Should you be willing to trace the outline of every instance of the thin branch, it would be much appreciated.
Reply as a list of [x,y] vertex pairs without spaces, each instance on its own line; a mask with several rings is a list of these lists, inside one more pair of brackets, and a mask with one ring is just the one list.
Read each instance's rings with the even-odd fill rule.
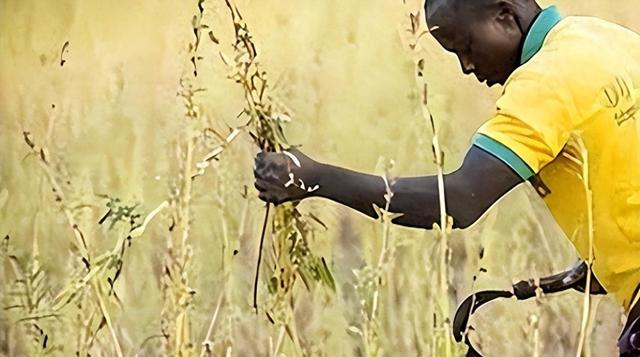
[[263,247],[267,226],[270,208],[271,204],[267,204],[266,207],[264,219],[261,233],[256,269],[254,281],[253,292],[253,307],[256,313],[258,312],[257,301],[258,287],[260,268],[262,259],[263,251]]
[[206,353],[211,353],[211,348],[212,344],[211,340],[211,336],[213,332],[213,328],[217,319],[218,314],[224,297],[224,291],[222,291],[219,297],[210,323],[208,328],[207,333],[203,342],[200,357],[204,357]]
[[576,356],[581,357],[587,338],[589,325],[591,304],[591,297],[592,269],[594,258],[594,230],[593,207],[593,197],[590,185],[589,166],[588,151],[581,137],[577,137],[577,143],[580,151],[582,162],[582,175],[581,177],[586,198],[587,220],[587,229],[589,248],[587,266],[588,267],[585,288],[583,303],[583,310],[580,334]]

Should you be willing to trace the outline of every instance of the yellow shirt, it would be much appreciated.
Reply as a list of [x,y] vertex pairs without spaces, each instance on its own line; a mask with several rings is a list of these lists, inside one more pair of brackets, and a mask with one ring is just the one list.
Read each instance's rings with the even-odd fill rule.
[[609,293],[615,294],[618,302],[628,309],[633,292],[640,282],[640,36],[625,28],[599,19],[586,17],[560,17],[554,6],[543,11],[534,22],[524,44],[521,64],[507,80],[502,97],[497,101],[497,114],[482,126],[474,138],[474,144],[505,162],[525,180],[530,180],[541,194],[556,219],[583,259],[589,258],[589,212],[584,182],[588,181],[592,194],[591,214],[593,226],[594,273]]

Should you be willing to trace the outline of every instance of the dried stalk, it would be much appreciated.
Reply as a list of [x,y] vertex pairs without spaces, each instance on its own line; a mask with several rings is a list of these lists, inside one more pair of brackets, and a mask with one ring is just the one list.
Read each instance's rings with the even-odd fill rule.
[[[587,334],[584,341],[589,341],[594,331],[594,325],[599,305],[603,300],[598,297],[592,297],[589,319],[587,325]],[[585,343],[583,351],[583,355],[586,357],[590,357],[592,355],[591,344]]]
[[204,342],[202,343],[202,347],[200,357],[204,357],[206,355],[211,355],[212,351],[213,343],[211,339],[213,332],[214,325],[217,319],[218,314],[224,297],[224,292],[220,294],[219,298],[207,331]]
[[96,295],[99,304],[100,310],[104,318],[114,343],[115,352],[118,357],[123,357],[123,352],[118,340],[112,320],[108,311],[103,297],[103,293],[95,280],[92,280],[91,285]]
[[37,231],[37,214],[34,223],[34,232],[32,253],[29,261],[25,264],[15,255],[10,252],[9,243],[10,239],[8,235],[4,238],[2,250],[0,254],[12,269],[15,278],[7,290],[7,303],[4,307],[5,313],[16,310],[28,317],[17,319],[26,334],[32,337],[31,355],[46,355],[53,351],[54,347],[49,341],[49,334],[41,324],[40,320],[59,318],[57,314],[43,312],[43,308],[51,301],[48,293],[47,274],[40,264]]
[[[202,121],[200,110],[194,99],[195,95],[205,89],[192,87],[190,81],[198,76],[197,63],[201,58],[198,54],[202,30],[208,27],[201,22],[204,16],[204,0],[197,0],[198,12],[193,16],[191,25],[195,38],[189,43],[188,60],[193,67],[192,77],[183,76],[180,82],[181,89],[178,95],[182,97],[186,112],[185,119],[184,136],[179,139],[176,146],[179,169],[178,181],[169,201],[172,208],[172,223],[167,236],[167,249],[164,261],[164,267],[161,283],[164,303],[161,320],[165,353],[176,356],[193,355],[195,347],[192,340],[190,313],[192,308],[194,291],[189,285],[189,273],[192,250],[189,242],[191,223],[191,200],[193,179],[202,175],[210,165],[237,136],[238,132],[232,132],[222,143],[207,154],[196,165],[197,171],[193,171],[194,159],[198,138],[197,132]],[[208,128],[215,134],[220,136],[215,130]]]
[[[308,246],[308,239],[313,233],[313,226],[307,222],[306,217],[296,209],[296,203],[288,203],[276,207],[271,230],[274,241],[273,263],[274,267],[270,287],[272,302],[267,310],[268,317],[285,326],[287,332],[297,349],[301,350],[298,339],[295,335],[295,330],[291,328],[294,304],[292,297],[295,282],[299,277],[309,289],[311,280],[318,281],[335,290],[335,283],[323,259],[313,255]],[[246,106],[241,114],[249,119],[245,127],[257,146],[264,151],[283,151],[290,147],[284,135],[283,126],[290,121],[289,111],[271,95],[266,72],[262,69],[258,60],[258,53],[249,30],[238,9],[228,0],[224,0],[233,22],[235,38],[233,46],[234,52],[233,61],[221,51],[220,56],[230,71],[229,77],[243,88]],[[254,290],[254,307],[257,308],[257,283],[259,279],[260,264],[262,257],[262,247],[267,228],[265,224],[261,233],[260,245]],[[269,208],[266,209],[265,222],[268,220]]]
[[[140,225],[131,225],[127,235],[121,235],[113,249],[91,260],[84,235],[80,229],[71,210],[68,205],[66,198],[51,166],[48,151],[45,147],[37,147],[29,132],[24,132],[23,136],[25,141],[32,151],[39,158],[38,162],[45,173],[55,195],[55,200],[61,204],[66,219],[74,234],[76,246],[81,254],[79,258],[83,261],[86,272],[80,272],[78,280],[62,288],[51,302],[44,315],[49,316],[56,316],[60,310],[75,300],[79,302],[86,293],[85,289],[90,287],[96,300],[97,309],[104,320],[112,338],[114,351],[117,356],[124,356],[116,333],[116,329],[107,307],[105,296],[112,296],[116,299],[113,289],[115,283],[120,275],[123,264],[123,259],[127,242],[142,235],[150,221],[168,204],[164,202],[145,217],[144,222]],[[116,269],[113,275],[106,278],[110,285],[109,292],[105,292],[99,281],[112,267]],[[98,330],[90,332],[82,340],[90,337],[85,346],[91,346],[96,335],[101,326],[98,326]],[[96,311],[90,312],[87,321],[80,321],[90,328]],[[31,312],[24,320],[40,318]],[[83,305],[79,303],[79,308],[83,311]],[[82,350],[82,343],[78,347]]]
[[428,85],[424,76],[425,59],[421,56],[419,42],[420,38],[429,32],[421,27],[421,11],[409,14],[410,24],[408,31],[413,37],[412,41],[409,46],[413,53],[416,70],[416,80],[420,96],[420,103],[422,115],[427,124],[431,128],[432,136],[432,152],[437,170],[438,194],[439,199],[440,221],[439,226],[434,224],[434,229],[438,231],[440,240],[439,271],[439,304],[441,316],[441,331],[444,349],[443,356],[451,357],[453,342],[451,336],[450,329],[449,276],[448,270],[451,252],[449,246],[449,234],[453,225],[452,217],[447,216],[445,195],[444,176],[444,154],[441,149],[436,124],[428,106]]
[[[165,271],[163,277],[163,290],[165,297],[165,305],[163,311],[163,333],[165,337],[165,348],[173,354],[180,355],[191,354],[193,347],[191,340],[190,313],[192,296],[196,292],[189,287],[188,269],[192,250],[189,242],[191,209],[190,205],[193,183],[196,178],[204,175],[212,162],[217,161],[227,148],[239,137],[242,127],[231,130],[229,134],[224,136],[211,127],[199,128],[203,123],[199,108],[195,101],[195,95],[205,89],[191,87],[188,78],[183,78],[181,82],[182,88],[179,94],[183,98],[186,111],[186,124],[185,128],[186,136],[177,145],[178,158],[180,166],[179,181],[176,188],[167,204],[173,208],[172,217],[173,221],[167,240],[167,254],[165,258]],[[213,133],[220,143],[210,148],[195,165],[196,148],[209,133]],[[203,1],[199,0],[199,14],[194,17],[194,32],[198,33],[207,26],[200,24],[203,13]],[[191,62],[194,66],[194,74],[197,73],[196,63],[199,57],[195,54],[199,40],[197,36],[195,42],[190,44],[191,56]]]
[[[192,176],[193,154],[196,138],[188,137],[177,144],[178,158],[180,165],[179,181],[173,196],[170,200],[172,209],[172,226],[167,237],[167,251],[165,256],[164,271],[162,278],[162,287],[164,298],[164,305],[162,314],[163,332],[165,339],[165,349],[166,353],[176,356],[192,355],[194,345],[191,340],[190,319],[190,314],[192,303],[192,297],[195,291],[189,287],[189,266],[191,255],[191,247],[188,242],[190,230],[190,207],[192,183]],[[188,88],[183,88],[183,94],[190,103],[193,99],[193,92]],[[187,118],[191,121],[198,119],[197,112],[188,111]]]
[[263,248],[269,215],[270,208],[270,204],[267,204],[266,207],[265,214],[263,222],[259,244],[258,256],[256,266],[256,270],[254,279],[253,292],[253,307],[256,313],[258,312],[258,308],[257,301],[259,277],[260,269],[262,260],[263,252]]
[[[55,200],[60,203],[67,222],[73,232],[75,239],[75,245],[79,252],[81,258],[89,272],[80,280],[80,284],[77,284],[65,287],[54,300],[59,302],[50,309],[55,312],[67,304],[76,296],[77,292],[85,287],[89,283],[97,299],[101,314],[107,322],[113,342],[113,346],[117,356],[122,357],[123,353],[112,323],[111,318],[103,299],[103,293],[94,278],[100,273],[107,268],[107,259],[97,258],[96,262],[92,262],[89,253],[87,244],[84,236],[77,223],[73,214],[68,206],[64,192],[59,184],[51,167],[48,150],[44,147],[37,147],[34,142],[30,133],[25,131],[23,136],[26,143],[32,151],[38,158],[38,162],[45,173],[55,195]],[[110,255],[106,258],[113,258]]]
[[427,103],[427,86],[425,82],[422,106],[425,117],[428,115],[432,130],[433,136],[432,148],[433,146],[434,161],[437,166],[437,170],[440,210],[440,227],[433,227],[439,232],[440,238],[440,261],[439,276],[440,298],[439,304],[441,309],[441,313],[445,352],[446,357],[452,356],[452,342],[450,330],[451,329],[449,315],[450,311],[449,294],[449,275],[448,270],[450,258],[449,238],[448,236],[453,224],[452,219],[446,214],[446,206],[443,168],[444,162],[444,155],[441,150],[433,116],[428,112]]
[[[528,320],[529,324],[533,331],[532,342],[533,346],[533,350],[532,357],[539,357],[542,346],[540,335],[540,324],[541,318],[540,318],[543,302],[544,293],[543,293],[542,289],[538,287],[536,290],[536,295],[535,299],[536,305],[536,311],[530,315]],[[536,286],[540,286],[539,281],[536,281]]]
[[593,197],[590,185],[589,164],[589,160],[588,151],[581,137],[577,137],[577,143],[580,156],[581,170],[582,168],[581,177],[586,200],[588,244],[588,255],[587,266],[588,268],[583,301],[583,310],[580,334],[576,356],[580,357],[587,342],[587,338],[589,325],[591,304],[591,298],[592,268],[594,260],[594,232],[593,209]]
[[358,282],[356,287],[361,303],[360,315],[361,313],[362,324],[360,328],[353,326],[349,330],[361,336],[365,356],[379,356],[382,352],[379,339],[379,324],[378,320],[380,295],[380,287],[385,280],[383,276],[391,269],[394,257],[396,245],[391,240],[391,227],[393,219],[399,216],[400,214],[388,212],[393,195],[391,188],[391,184],[388,178],[393,162],[392,160],[390,165],[385,168],[385,172],[382,178],[385,184],[385,207],[381,208],[373,205],[382,224],[382,242],[379,257],[376,265],[372,267],[366,267],[363,269],[355,272]]
[[90,261],[90,258],[86,241],[84,236],[71,211],[66,205],[66,198],[61,186],[56,178],[53,170],[50,165],[49,150],[45,147],[37,147],[29,131],[23,131],[23,137],[25,142],[29,147],[34,155],[38,158],[38,163],[45,174],[55,196],[55,201],[60,203],[63,209],[63,213],[73,233],[75,239],[74,244],[79,253],[81,259],[88,261]]
[[[57,316],[60,310],[74,301],[81,312],[78,316],[78,324],[85,326],[85,335],[81,329],[78,338],[78,354],[87,353],[94,341],[99,330],[105,325],[109,331],[116,356],[124,356],[116,331],[116,329],[107,307],[107,296],[111,297],[112,301],[119,305],[119,301],[114,291],[114,286],[122,271],[125,251],[131,240],[141,236],[150,222],[168,203],[164,202],[145,217],[144,223],[137,225],[132,217],[128,234],[120,236],[114,248],[94,258],[91,258],[86,238],[76,220],[66,196],[53,170],[48,150],[45,146],[37,146],[29,132],[23,132],[25,142],[31,150],[32,154],[38,158],[38,162],[41,168],[45,173],[54,194],[55,201],[59,203],[69,226],[74,236],[74,246],[79,254],[78,259],[83,262],[83,268],[75,273],[75,277],[71,283],[63,287],[47,306],[45,312],[30,312],[23,320],[39,319],[43,316]],[[88,308],[84,299],[90,287],[96,302]],[[95,322],[95,318],[103,319],[106,324],[99,323],[95,330],[91,331]],[[100,223],[104,222],[111,214],[111,210],[101,219]],[[110,284],[108,289],[102,285],[105,279]]]
[[[197,12],[193,17],[191,22],[194,38],[189,44],[188,59],[193,68],[192,74],[181,78],[182,90],[178,93],[183,99],[186,111],[186,138],[182,138],[177,147],[180,164],[179,183],[170,200],[173,211],[173,221],[167,241],[167,254],[165,258],[165,266],[162,282],[164,297],[163,320],[163,334],[165,338],[165,350],[174,355],[191,355],[194,346],[191,341],[190,312],[194,292],[189,286],[188,268],[191,255],[191,247],[188,243],[189,238],[191,210],[190,204],[193,181],[198,177],[203,176],[214,161],[218,161],[223,152],[238,138],[245,125],[231,130],[228,135],[223,135],[211,127],[202,127],[203,122],[199,107],[195,102],[195,95],[205,90],[201,88],[193,88],[189,82],[196,79],[198,75],[198,62],[204,58],[198,55],[203,31],[209,30],[209,26],[203,23],[205,9],[203,0],[197,0]],[[200,354],[211,353],[212,344],[209,340],[213,332],[213,327],[225,294],[221,294]],[[195,170],[192,169],[198,144],[206,144],[211,133],[219,141],[195,163]],[[209,38],[217,43],[212,31],[209,31]],[[224,258],[225,278],[229,276]],[[225,249],[228,245],[225,231]]]
[[270,352],[270,356],[274,357],[279,355],[279,351],[283,341],[286,330],[284,326],[281,326],[276,343],[272,350]]

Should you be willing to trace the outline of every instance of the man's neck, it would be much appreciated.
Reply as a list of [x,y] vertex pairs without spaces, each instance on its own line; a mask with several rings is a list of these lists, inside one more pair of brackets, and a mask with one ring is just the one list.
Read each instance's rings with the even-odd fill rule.
[[534,3],[523,5],[518,10],[517,16],[523,32],[523,36],[522,41],[524,42],[526,35],[530,30],[531,26],[542,10],[540,6],[537,3],[533,2]]

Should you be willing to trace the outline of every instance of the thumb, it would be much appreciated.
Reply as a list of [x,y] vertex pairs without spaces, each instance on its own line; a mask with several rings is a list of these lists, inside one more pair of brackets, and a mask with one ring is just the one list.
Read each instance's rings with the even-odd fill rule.
[[299,158],[297,157],[301,154],[298,150],[294,149],[289,149],[291,150],[285,150],[281,152],[290,159],[293,163],[293,164],[299,168],[301,167],[301,162]]

